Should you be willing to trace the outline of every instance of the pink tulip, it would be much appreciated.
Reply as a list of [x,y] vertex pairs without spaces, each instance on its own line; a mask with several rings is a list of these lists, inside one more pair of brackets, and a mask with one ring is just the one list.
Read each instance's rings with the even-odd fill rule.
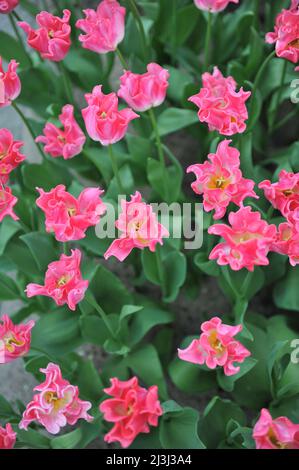
[[265,197],[269,200],[273,207],[277,209],[286,217],[290,216],[290,215],[295,209],[299,208],[299,173],[295,173],[289,172],[285,170],[280,170],[278,182],[272,184],[269,180],[265,180],[260,183],[258,187],[264,191]]
[[84,134],[74,117],[74,107],[71,105],[66,105],[62,108],[62,112],[59,117],[61,123],[64,128],[59,128],[52,123],[47,123],[43,130],[44,134],[36,138],[36,142],[40,142],[45,144],[44,150],[54,158],[62,156],[66,160],[72,158],[81,153],[86,139]]
[[230,225],[218,224],[209,227],[208,233],[220,236],[224,238],[224,242],[217,244],[210,254],[209,259],[217,259],[218,265],[230,265],[231,269],[236,271],[245,268],[252,272],[255,265],[268,265],[269,261],[267,255],[276,237],[276,225],[268,225],[267,221],[261,220],[260,212],[252,212],[251,207],[241,207],[237,212],[229,214],[229,221]]
[[118,99],[116,94],[112,93],[105,95],[102,91],[102,86],[95,86],[91,94],[86,94],[85,96],[88,106],[82,110],[82,115],[84,119],[87,132],[94,141],[100,141],[103,146],[115,143],[122,139],[127,131],[128,126],[131,120],[138,118],[139,116],[129,108],[118,110]]
[[115,51],[119,43],[123,40],[125,33],[125,21],[126,9],[119,4],[116,0],[103,0],[98,6],[96,11],[92,9],[83,10],[86,16],[86,19],[81,19],[76,22],[76,27],[82,30],[86,35],[82,34],[78,37],[84,48],[88,49],[97,53],[104,54],[111,51]]
[[262,409],[260,417],[253,429],[253,437],[255,441],[257,449],[299,449],[299,424],[295,424],[284,416],[273,419],[267,409]]
[[0,14],[7,14],[11,12],[14,8],[19,5],[19,0],[0,0]]
[[0,181],[2,184],[6,184],[8,180],[10,174],[14,169],[18,167],[20,163],[24,161],[26,157],[20,152],[20,148],[25,144],[21,141],[15,141],[11,132],[7,129],[3,128],[4,129],[0,129]]
[[299,60],[299,0],[292,0],[290,9],[283,9],[280,14],[276,18],[276,22],[274,32],[267,33],[266,38],[266,42],[271,44],[275,43],[276,51],[277,56],[288,60],[296,64]]
[[232,140],[224,140],[219,144],[215,154],[209,154],[207,158],[211,161],[206,161],[202,164],[196,164],[192,165],[187,168],[187,173],[192,172],[196,175],[196,179],[191,186],[195,193],[199,194],[203,194],[203,203],[205,211],[215,210],[214,219],[219,219],[223,217],[229,204],[233,203],[241,207],[245,198],[250,197],[259,198],[253,190],[255,182],[251,180],[243,178],[240,168],[240,152],[235,148],[229,146]]
[[100,216],[105,213],[106,207],[100,196],[104,191],[97,188],[85,188],[80,194],[78,198],[76,198],[66,191],[65,185],[59,185],[48,192],[44,192],[43,189],[37,188],[41,196],[36,201],[37,206],[42,209],[46,217],[45,223],[47,232],[54,232],[56,239],[61,242],[79,240],[86,237],[85,232],[89,227],[97,225],[100,220]]
[[29,46],[38,51],[43,59],[49,59],[47,60],[58,62],[64,59],[70,49],[71,43],[70,34],[71,36],[71,27],[69,23],[71,14],[69,10],[65,9],[63,12],[63,18],[56,17],[46,11],[40,12],[36,17],[36,21],[39,28],[35,30],[26,22],[18,22],[19,26],[23,29],[27,36],[27,42]]
[[198,8],[202,10],[210,11],[213,13],[218,12],[223,10],[227,7],[230,2],[237,4],[239,3],[239,0],[194,0],[194,2],[197,7]]
[[59,260],[50,263],[46,272],[44,285],[41,285],[33,283],[28,284],[25,292],[29,298],[40,295],[52,298],[58,306],[61,306],[67,304],[70,310],[75,310],[78,303],[83,299],[89,283],[87,280],[83,280],[80,269],[81,255],[80,250],[76,249],[71,251],[71,255],[69,256],[62,254]]
[[19,64],[14,60],[11,60],[8,66],[7,72],[4,71],[2,63],[2,59],[0,55],[0,108],[10,105],[12,101],[16,99],[19,95],[21,91],[21,83],[19,78],[17,74],[17,69]]
[[165,99],[168,85],[169,72],[156,63],[150,63],[147,67],[147,73],[141,74],[135,74],[129,71],[125,71],[124,75],[120,77],[121,86],[118,92],[118,96],[125,100],[130,107],[137,111],[142,112],[161,105]]
[[[10,423],[7,423],[5,427],[0,427],[0,449],[11,449],[15,446],[16,438],[17,434],[14,432]],[[1,7],[1,2],[0,5]]]
[[0,189],[0,221],[1,223],[4,218],[4,217],[9,216],[13,218],[13,220],[19,220],[19,217],[14,213],[13,208],[17,202],[18,201],[17,197],[13,196],[11,188],[7,187]]
[[205,364],[209,369],[214,369],[218,366],[223,367],[224,374],[228,376],[236,374],[240,371],[240,366],[236,367],[233,363],[243,363],[246,358],[252,354],[241,343],[234,338],[242,329],[242,325],[233,326],[227,325],[222,323],[221,319],[217,317],[213,317],[212,319],[202,324],[201,329],[202,333],[198,339],[193,340],[189,346],[185,350],[178,349],[178,357],[185,361],[200,365]]
[[32,320],[24,324],[14,325],[10,318],[4,314],[0,320],[0,364],[8,363],[23,356],[28,353],[30,349],[31,337],[31,331],[35,324],[36,323]]
[[67,425],[75,425],[79,419],[83,419],[89,422],[93,421],[93,417],[86,412],[93,406],[87,401],[82,401],[79,397],[79,390],[77,386],[72,385],[62,377],[61,370],[57,364],[49,363],[46,369],[40,369],[46,376],[46,381],[34,388],[38,393],[33,396],[33,400],[28,404],[23,414],[23,417],[19,425],[20,429],[27,429],[32,422],[37,422],[46,428],[47,431],[52,434],[57,434],[61,428]]
[[121,205],[122,212],[114,225],[122,232],[119,239],[115,239],[103,256],[107,259],[111,256],[115,256],[119,261],[123,261],[131,252],[135,248],[143,249],[148,248],[154,253],[157,243],[163,244],[163,238],[169,236],[168,231],[158,222],[157,217],[150,205],[143,202],[140,192],[136,191],[129,202],[122,200]]
[[123,448],[130,446],[139,433],[150,433],[150,426],[157,426],[159,417],[162,415],[162,409],[158,397],[158,390],[157,386],[152,386],[147,390],[139,385],[137,377],[134,377],[126,381],[121,381],[117,378],[110,379],[111,387],[104,389],[105,393],[113,397],[102,402],[99,408],[104,415],[104,419],[109,422],[115,423],[113,427],[105,436],[104,440],[108,443],[115,442],[119,442]]
[[209,129],[211,131],[217,130],[220,134],[229,136],[238,133],[243,133],[246,128],[245,122],[248,118],[248,114],[245,102],[250,96],[252,92],[245,92],[242,87],[238,92],[236,91],[237,85],[233,77],[224,77],[217,67],[214,67],[213,74],[205,73],[202,76],[203,86],[198,94],[191,96],[189,100],[199,107],[198,117],[200,121],[208,123]]
[[273,243],[271,250],[283,255],[287,255],[289,257],[289,261],[292,266],[299,264],[299,233],[295,225],[289,222],[284,222],[279,225],[277,237]]

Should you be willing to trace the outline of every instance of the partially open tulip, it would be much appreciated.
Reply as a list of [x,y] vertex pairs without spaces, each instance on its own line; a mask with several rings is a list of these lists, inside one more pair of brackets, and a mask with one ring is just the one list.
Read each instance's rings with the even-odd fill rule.
[[159,417],[162,415],[162,409],[158,397],[158,390],[157,386],[152,386],[147,390],[139,385],[137,377],[134,377],[129,380],[123,382],[117,378],[110,379],[111,387],[104,389],[105,393],[113,397],[103,401],[99,407],[106,421],[114,423],[112,429],[106,434],[104,439],[107,443],[118,442],[124,448],[130,446],[137,436],[141,433],[150,433],[150,426],[157,426]]
[[95,86],[91,94],[86,94],[85,96],[88,106],[82,110],[82,115],[84,119],[87,132],[94,141],[100,141],[103,146],[116,143],[125,136],[130,121],[139,117],[131,108],[126,108],[118,111],[118,99],[116,93],[112,93],[105,95],[102,91],[102,86]]
[[187,173],[194,172],[196,176],[196,180],[191,185],[195,193],[199,194],[203,194],[203,205],[205,211],[215,210],[214,219],[219,219],[223,217],[229,204],[233,203],[241,207],[245,198],[250,197],[258,198],[253,190],[255,182],[251,180],[243,178],[240,168],[240,153],[236,148],[230,147],[231,140],[224,140],[219,144],[215,154],[208,154],[209,161],[206,161],[202,164],[194,164],[188,167]]
[[83,10],[86,16],[86,19],[80,19],[76,22],[76,26],[86,34],[82,34],[78,37],[84,48],[102,54],[112,51],[115,51],[119,43],[123,40],[125,32],[125,21],[126,9],[119,4],[116,0],[103,0],[98,5],[97,10],[89,9]]
[[148,247],[153,253],[156,249],[157,243],[163,245],[163,238],[169,236],[169,232],[158,222],[157,217],[150,204],[142,203],[142,196],[137,190],[128,203],[125,199],[121,201],[121,207],[122,211],[118,219],[115,224],[121,233],[120,238],[114,240],[104,255],[105,259],[114,256],[122,262],[131,252],[135,248],[143,249]]
[[252,92],[245,92],[242,87],[237,91],[237,84],[232,76],[224,77],[218,68],[214,67],[213,74],[205,73],[202,76],[203,87],[197,94],[190,97],[189,101],[193,102],[199,108],[198,115],[200,121],[208,124],[210,132],[216,130],[221,134],[229,136],[238,133],[243,133],[247,127],[245,122],[248,118],[248,113],[245,103],[250,96]]
[[40,12],[36,17],[36,21],[39,28],[35,30],[26,22],[18,22],[19,26],[23,29],[27,36],[27,42],[29,46],[38,51],[43,59],[57,62],[63,60],[69,50],[71,45],[71,41],[70,37],[71,33],[71,27],[69,23],[71,14],[70,10],[64,9],[62,18],[53,15],[46,11]]
[[267,33],[266,38],[266,42],[271,44],[275,43],[276,52],[277,56],[288,60],[297,64],[299,61],[299,0],[292,0],[291,3],[290,9],[283,9],[276,18],[276,22],[274,32]]
[[40,369],[41,372],[45,374],[46,378],[44,382],[34,388],[38,393],[33,396],[33,400],[28,404],[19,425],[20,429],[27,429],[32,422],[36,422],[44,426],[49,433],[53,434],[57,434],[61,428],[67,425],[75,425],[79,419],[83,419],[90,423],[94,418],[86,412],[92,407],[90,402],[79,399],[79,390],[77,386],[71,385],[69,381],[65,380],[62,376],[61,371],[59,366],[53,363],[49,363],[46,369]]
[[61,306],[67,304],[70,309],[74,311],[76,309],[76,305],[83,299],[89,283],[87,279],[83,281],[80,268],[81,254],[80,250],[76,249],[71,251],[71,255],[69,256],[62,254],[59,260],[49,264],[45,276],[44,285],[41,285],[33,283],[28,284],[25,292],[29,298],[40,295],[52,298],[58,306]]
[[286,417],[283,416],[273,419],[271,415],[267,409],[262,409],[260,417],[254,427],[253,432],[253,437],[255,441],[257,449],[299,449],[299,424],[295,424]]
[[272,245],[271,250],[283,255],[287,255],[289,257],[289,261],[292,266],[296,266],[299,262],[299,231],[297,230],[295,225],[289,222],[284,222],[279,225],[278,229],[278,233],[276,238]]
[[268,265],[269,261],[267,255],[276,237],[276,225],[269,225],[266,221],[262,220],[260,212],[252,212],[251,207],[242,207],[236,212],[230,212],[229,217],[229,221],[230,225],[222,224],[216,224],[209,227],[208,233],[222,237],[224,241],[215,246],[210,254],[209,259],[217,259],[218,265],[230,265],[231,269],[236,271],[245,268],[252,272],[255,265]]
[[4,71],[2,63],[2,58],[0,55],[0,108],[10,105],[12,101],[16,99],[19,95],[21,91],[21,83],[19,78],[17,74],[17,69],[19,64],[14,60],[10,61],[6,72]]
[[18,166],[26,157],[20,152],[20,148],[25,144],[21,141],[14,140],[12,133],[8,129],[2,128],[4,129],[0,129],[0,181],[2,184],[6,184],[8,180],[10,172]]
[[36,201],[37,206],[42,209],[46,217],[46,228],[47,232],[54,232],[56,239],[61,242],[65,242],[73,240],[79,240],[85,237],[85,233],[88,228],[97,224],[100,220],[100,216],[106,211],[106,207],[100,196],[104,191],[97,188],[85,188],[77,198],[66,191],[65,185],[59,185],[48,192],[44,192],[43,189],[37,188],[41,196]]
[[289,172],[285,170],[281,170],[278,178],[278,182],[272,183],[268,180],[264,180],[259,184],[259,188],[263,190],[265,197],[269,200],[273,207],[279,210],[285,217],[289,217],[293,211],[299,208],[299,172],[295,173]]
[[15,446],[16,438],[17,434],[14,432],[10,423],[7,423],[5,427],[0,427],[0,449],[11,449]]
[[19,200],[12,194],[12,190],[7,185],[6,187],[0,188],[0,221],[1,223],[4,218],[4,217],[9,216],[13,218],[13,220],[19,220],[18,216],[14,213],[13,208],[17,202]]
[[165,99],[168,85],[169,72],[156,63],[150,63],[147,67],[147,72],[143,74],[135,74],[127,70],[120,78],[121,85],[117,95],[125,100],[130,107],[137,111],[145,111],[153,107],[156,107],[161,105]]
[[0,319],[0,364],[8,363],[16,359],[25,355],[30,350],[31,336],[31,331],[35,324],[33,320],[29,321],[25,324],[19,324],[15,325],[9,317],[8,315],[3,315]]
[[239,3],[239,0],[194,0],[195,5],[200,9],[203,10],[210,11],[213,13],[215,13],[223,10],[227,7],[230,2],[237,4]]
[[66,160],[72,158],[81,153],[86,139],[84,134],[74,117],[74,107],[68,104],[62,108],[62,112],[59,117],[61,123],[63,127],[61,128],[56,126],[52,123],[47,123],[43,130],[44,135],[38,136],[35,141],[45,144],[44,151],[54,157],[62,157]]
[[0,0],[0,14],[7,14],[11,12],[19,4],[19,0]]
[[178,356],[182,360],[196,364],[206,364],[209,369],[214,369],[218,366],[223,367],[224,374],[228,376],[232,376],[240,371],[240,367],[233,363],[243,363],[246,358],[252,354],[234,337],[242,330],[242,325],[231,326],[222,323],[221,319],[217,317],[213,317],[212,319],[202,324],[201,329],[202,333],[198,339],[193,340],[189,346],[185,349],[178,349]]

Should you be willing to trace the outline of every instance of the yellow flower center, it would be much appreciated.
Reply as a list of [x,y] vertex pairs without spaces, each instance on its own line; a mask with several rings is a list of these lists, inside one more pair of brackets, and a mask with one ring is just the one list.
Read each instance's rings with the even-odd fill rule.
[[57,287],[62,287],[66,285],[69,280],[69,277],[66,275],[63,276],[59,279],[57,283]]
[[221,175],[214,175],[210,180],[209,184],[208,185],[209,189],[219,189],[223,190],[230,184],[230,180],[226,179]]
[[298,38],[294,40],[289,43],[289,46],[292,47],[299,49],[299,38]]
[[287,448],[287,444],[285,443],[283,443],[277,439],[277,437],[273,429],[271,427],[268,432],[268,436],[270,441],[273,445],[279,449],[285,449]]
[[55,411],[59,411],[62,408],[69,402],[68,395],[68,394],[63,398],[59,399],[56,392],[49,391],[45,393],[44,398],[47,403],[53,405]]
[[5,346],[6,349],[10,352],[14,352],[15,348],[19,346],[20,347],[24,345],[25,344],[24,341],[19,340],[14,336],[12,332],[7,332],[3,339]]
[[76,215],[76,208],[72,207],[68,207],[70,208],[67,208],[68,215],[71,217],[75,215]]
[[107,117],[107,113],[103,111],[100,115],[101,116],[99,117],[103,119]]
[[49,30],[48,35],[49,38],[52,39],[54,38],[54,30]]
[[212,330],[212,331],[210,334],[208,339],[209,343],[214,350],[219,353],[222,353],[224,350],[225,349],[221,342],[217,337],[217,332],[216,330]]

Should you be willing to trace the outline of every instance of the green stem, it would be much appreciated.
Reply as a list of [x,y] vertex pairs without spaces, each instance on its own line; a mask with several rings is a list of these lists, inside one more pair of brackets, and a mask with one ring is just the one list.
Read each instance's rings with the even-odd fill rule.
[[68,73],[63,63],[61,62],[57,62],[58,66],[62,76],[65,90],[67,98],[69,102],[69,104],[74,104],[74,99],[71,82],[70,81]]
[[272,206],[271,205],[267,212],[267,220],[269,221],[271,220],[275,210],[276,209]]
[[147,63],[148,58],[147,49],[147,44],[145,32],[141,18],[138,9],[136,5],[135,0],[128,0],[129,5],[138,27],[141,38],[141,42],[144,58]]
[[242,285],[241,289],[241,293],[244,298],[246,298],[246,294],[250,285],[252,279],[253,273],[254,272],[248,271]]
[[26,56],[27,57],[30,64],[32,67],[33,63],[31,57],[26,49],[19,31],[16,24],[15,15],[13,15],[13,12],[8,15],[9,17],[10,22],[16,36],[23,49]]
[[11,14],[16,20],[17,21],[22,21],[21,17],[19,16],[15,10],[14,9],[11,13]]
[[163,173],[164,177],[164,182],[165,196],[168,201],[168,179],[164,155],[163,148],[160,136],[157,122],[153,108],[150,108],[148,111],[152,126],[155,137],[158,154]]
[[257,90],[261,79],[266,68],[268,64],[275,55],[276,51],[274,50],[268,55],[262,64],[257,74],[253,85],[251,98],[250,103],[250,111],[249,113],[250,117],[248,121],[247,128],[248,129],[250,129],[250,125],[252,120],[252,111],[253,105],[255,101]]
[[281,98],[283,90],[283,87],[286,75],[287,67],[288,63],[287,60],[284,60],[283,68],[281,76],[280,85],[279,90],[277,94],[276,104],[271,121],[270,127],[270,131],[271,133],[275,123],[277,113]]
[[164,297],[165,294],[165,290],[164,285],[165,287],[165,281],[163,267],[161,258],[160,245],[157,244],[156,247],[155,252],[159,278],[162,292]]
[[63,242],[63,252],[66,256],[68,253],[68,246],[66,242]]
[[13,107],[19,115],[23,122],[27,128],[42,158],[44,158],[44,154],[39,145],[35,140],[35,135],[30,123],[29,122],[24,114],[18,106],[13,100],[12,103],[11,103]]
[[104,310],[98,304],[92,293],[91,294],[88,290],[85,295],[85,299],[88,304],[95,309],[100,316],[112,337],[113,339],[117,339],[117,337],[110,324],[109,318],[108,317]]
[[108,145],[108,151],[112,167],[114,175],[115,176],[118,187],[118,189],[121,194],[125,194],[124,188],[123,188],[119,174],[119,172],[112,145],[110,145],[112,144]]
[[127,63],[124,57],[119,49],[120,48],[116,48],[116,52],[121,63],[124,68],[124,69],[128,70],[129,68]]
[[224,266],[223,266],[221,271],[225,280],[229,286],[233,293],[236,300],[240,298],[240,294],[235,288],[232,281],[230,274],[230,268],[226,265]]
[[210,10],[209,10],[208,14],[208,18],[207,25],[205,41],[204,58],[204,71],[208,71],[207,70],[209,64],[210,46],[211,39],[212,21],[212,14]]

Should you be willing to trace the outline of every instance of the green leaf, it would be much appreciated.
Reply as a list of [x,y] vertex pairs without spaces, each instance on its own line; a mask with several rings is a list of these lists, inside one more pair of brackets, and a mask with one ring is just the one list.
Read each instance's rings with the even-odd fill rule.
[[209,260],[207,255],[204,253],[197,253],[194,258],[194,263],[201,271],[210,276],[214,276],[218,277],[220,272],[219,266],[213,260]]
[[199,422],[199,436],[200,438],[208,448],[214,449],[218,447],[219,443],[226,438],[226,426],[230,419],[233,419],[241,425],[246,425],[246,418],[244,412],[232,401],[220,398],[216,396],[210,402],[207,406],[202,417]]
[[110,334],[105,324],[102,319],[98,316],[94,315],[90,315],[86,316],[82,316],[80,319],[80,326],[82,335],[84,339],[88,342],[96,345],[103,346],[105,342],[110,336]]
[[51,448],[56,449],[72,449],[76,447],[79,443],[83,436],[82,433],[82,429],[78,428],[73,431],[64,435],[57,437],[53,438],[51,441]]
[[181,129],[189,126],[198,122],[198,118],[195,111],[178,108],[168,108],[159,115],[158,120],[158,125],[160,136],[163,136],[174,132]]
[[5,420],[15,416],[16,414],[14,410],[10,404],[5,398],[4,396],[0,394],[0,417]]
[[21,294],[17,285],[12,279],[3,273],[1,273],[0,278],[0,300],[2,301],[6,301],[19,299],[21,298]]
[[288,310],[299,311],[299,291],[298,287],[299,279],[299,267],[298,266],[294,267],[289,267],[287,274],[284,279],[276,283],[273,293],[275,305],[279,308]]
[[237,380],[246,374],[257,364],[257,360],[250,357],[248,357],[244,362],[244,363],[240,365],[240,370],[238,373],[231,376],[226,376],[223,371],[222,369],[217,369],[217,379],[220,387],[224,390],[228,392],[230,392],[234,389],[235,383]]
[[[72,180],[68,170],[53,163],[46,160],[41,164],[30,164],[22,165],[21,169],[25,186],[30,190],[35,192],[37,187],[41,188],[45,191],[48,191],[59,184],[70,185]],[[36,193],[37,197],[38,195],[37,191]]]
[[0,256],[2,256],[5,250],[6,246],[9,241],[21,228],[20,224],[16,221],[15,221],[10,217],[5,217],[1,224],[0,229]]
[[73,381],[79,388],[81,397],[84,397],[85,400],[89,400],[93,403],[98,403],[101,397],[103,388],[103,384],[100,378],[99,372],[96,369],[92,360],[89,359],[80,361],[78,367],[75,372],[74,376]]
[[204,449],[205,447],[201,440],[199,438],[197,432],[197,424],[198,426],[199,415],[197,411],[191,408],[174,407],[172,402],[171,406],[164,407],[164,412],[159,425],[160,435],[160,439],[163,449]]
[[18,443],[22,445],[22,446],[26,448],[41,449],[49,449],[51,446],[51,442],[49,438],[40,432],[37,431],[29,428],[27,431],[19,429],[17,431]]
[[30,62],[27,55],[24,50],[24,49],[17,39],[16,39],[5,32],[0,30],[0,55],[9,62],[13,58],[22,65],[23,68],[30,66]]
[[26,234],[19,237],[28,247],[32,256],[41,272],[42,277],[47,268],[50,262],[54,261],[58,258],[58,254],[57,249],[54,248],[54,240],[53,236],[44,233],[36,232],[33,232]]
[[154,306],[148,306],[150,307],[145,307],[140,311],[135,314],[129,326],[129,341],[131,345],[135,345],[155,326],[167,324],[173,321],[173,317],[172,313],[161,309]]
[[173,302],[176,298],[179,292],[180,288],[184,283],[186,278],[187,270],[187,264],[185,255],[177,251],[173,251],[166,256],[163,260],[163,267],[165,274],[165,291],[164,302]]

